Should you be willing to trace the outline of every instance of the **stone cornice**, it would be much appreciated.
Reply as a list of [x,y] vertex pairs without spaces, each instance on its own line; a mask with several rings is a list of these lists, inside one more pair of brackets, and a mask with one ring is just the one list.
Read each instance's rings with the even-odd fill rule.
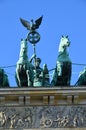
[[60,87],[44,88],[45,87],[37,88],[28,88],[24,87],[22,88],[0,88],[0,105],[4,105],[8,104],[13,105],[13,104],[18,105],[22,105],[20,104],[25,105],[73,105],[78,104],[76,105],[84,104],[85,106],[86,102],[86,87]]

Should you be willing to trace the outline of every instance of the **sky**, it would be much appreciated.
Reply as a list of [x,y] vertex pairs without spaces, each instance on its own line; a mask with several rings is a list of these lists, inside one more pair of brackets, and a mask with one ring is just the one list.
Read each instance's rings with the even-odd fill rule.
[[[19,58],[20,46],[21,37],[22,38],[26,38],[28,31],[21,23],[19,19],[20,17],[24,19],[29,21],[32,19],[36,20],[37,19],[41,16],[43,15],[43,19],[41,24],[38,30],[37,30],[41,36],[41,40],[37,43],[36,48],[36,55],[42,59],[41,68],[45,62],[46,63],[48,67],[49,70],[53,68],[55,68],[58,54],[58,49],[61,37],[63,34],[64,36],[68,35],[71,42],[71,44],[69,48],[69,55],[73,64],[72,65],[72,70],[71,85],[74,85],[78,79],[78,76],[80,72],[86,66],[84,65],[78,65],[81,64],[86,64],[86,60],[85,56],[86,50],[86,0],[0,0],[0,67],[4,68],[4,69],[8,76],[9,82],[11,87],[17,86],[15,80],[15,71],[16,67],[15,66]],[[32,56],[33,52],[33,46],[28,41],[28,55],[29,59]],[[53,72],[51,70],[50,74],[51,76]],[[76,63],[77,65],[74,64]]]

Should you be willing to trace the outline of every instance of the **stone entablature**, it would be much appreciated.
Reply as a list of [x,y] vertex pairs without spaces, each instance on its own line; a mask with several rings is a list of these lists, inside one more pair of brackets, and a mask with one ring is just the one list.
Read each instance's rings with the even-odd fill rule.
[[84,87],[75,87],[77,88],[71,87],[63,87],[45,88],[41,87],[43,88],[12,88],[0,89],[0,129],[4,130],[5,129],[11,129],[26,130],[24,129],[30,130],[35,129],[40,130],[44,128],[44,129],[49,130],[53,129],[56,130],[63,130],[63,128],[68,128],[65,130],[70,130],[71,128],[74,130],[82,130],[79,128],[83,128],[85,130],[86,124],[86,88]]
[[84,105],[82,104],[86,105],[86,87],[75,87],[77,88],[71,87],[59,87],[45,88],[41,87],[43,88],[10,88],[0,89],[0,106],[12,106],[17,105],[15,106],[26,105],[31,105],[29,106],[34,105]]

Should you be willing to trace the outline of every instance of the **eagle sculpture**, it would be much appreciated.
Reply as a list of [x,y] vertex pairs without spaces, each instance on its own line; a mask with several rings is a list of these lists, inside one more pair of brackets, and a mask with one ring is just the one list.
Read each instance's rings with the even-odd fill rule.
[[21,18],[20,19],[20,20],[23,25],[23,26],[27,28],[27,30],[34,31],[36,29],[38,29],[42,21],[43,16],[41,16],[41,17],[34,21],[33,20],[32,18],[31,23],[28,21]]

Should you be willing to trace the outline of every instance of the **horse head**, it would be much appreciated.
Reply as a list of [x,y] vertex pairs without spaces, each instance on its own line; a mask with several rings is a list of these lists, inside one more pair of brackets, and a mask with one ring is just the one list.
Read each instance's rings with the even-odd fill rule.
[[70,45],[70,41],[68,37],[69,36],[62,36],[61,39],[59,47],[59,52],[66,52],[67,47],[71,46]]
[[58,53],[58,61],[63,62],[70,62],[71,61],[69,57],[69,51],[68,53],[67,49],[70,45],[70,41],[68,37],[69,36],[62,36],[60,41]]
[[25,39],[21,39],[21,44],[20,53],[19,57],[24,57],[24,59],[27,55],[28,49],[28,44],[26,39],[24,40]]

